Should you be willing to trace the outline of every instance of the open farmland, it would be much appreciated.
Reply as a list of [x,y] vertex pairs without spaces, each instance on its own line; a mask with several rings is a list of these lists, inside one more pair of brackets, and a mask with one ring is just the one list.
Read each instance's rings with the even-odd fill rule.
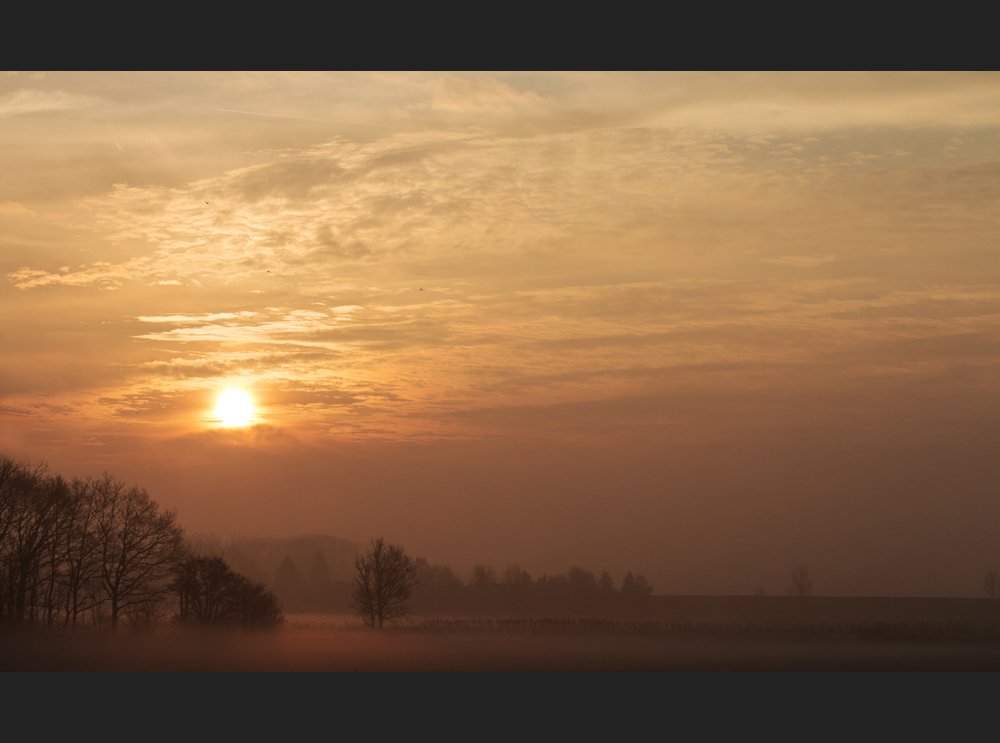
[[952,622],[803,624],[699,623],[644,621],[548,619],[411,619],[380,633],[362,628],[352,618],[323,615],[292,615],[282,629],[272,633],[179,631],[166,628],[151,632],[98,636],[7,635],[0,640],[0,670],[114,671],[119,670],[182,671],[505,671],[884,670],[1000,670],[1000,625]]

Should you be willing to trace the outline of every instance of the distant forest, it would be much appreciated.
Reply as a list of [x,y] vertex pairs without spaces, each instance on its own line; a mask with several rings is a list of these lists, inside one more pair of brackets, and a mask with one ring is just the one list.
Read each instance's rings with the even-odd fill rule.
[[[410,614],[429,616],[458,615],[578,616],[628,613],[642,608],[653,592],[653,588],[644,576],[627,572],[619,586],[607,571],[598,574],[574,565],[565,573],[534,578],[515,563],[499,571],[488,565],[476,565],[467,580],[462,580],[448,565],[432,565],[424,558],[416,557],[417,583],[407,604]],[[286,612],[351,614],[355,558],[362,548],[354,542],[327,535],[313,535],[282,538],[240,538],[227,542],[214,535],[191,537],[187,543],[195,553],[222,555],[233,570],[265,585],[278,596]]]

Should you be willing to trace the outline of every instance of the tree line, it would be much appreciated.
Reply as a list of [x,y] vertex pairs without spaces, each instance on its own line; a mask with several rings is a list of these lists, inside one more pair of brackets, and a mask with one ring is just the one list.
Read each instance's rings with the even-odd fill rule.
[[177,621],[201,624],[275,625],[284,619],[276,597],[262,585],[232,571],[221,558],[193,554],[185,545],[183,529],[176,523],[176,512],[162,510],[144,489],[120,481],[106,473],[98,479],[66,478],[50,474],[44,464],[31,465],[3,457],[0,461],[0,626],[72,630],[85,625],[117,629],[123,619],[134,625],[150,622],[178,606]]
[[[123,621],[131,626],[149,624],[171,615],[178,623],[214,626],[275,626],[283,621],[282,599],[291,611],[324,612],[357,611],[372,627],[408,612],[431,615],[519,614],[570,615],[614,613],[643,605],[653,590],[644,576],[627,573],[619,587],[606,571],[600,575],[576,566],[565,573],[534,578],[515,564],[498,573],[488,565],[476,565],[468,582],[458,578],[450,567],[407,556],[401,547],[373,539],[370,549],[357,553],[353,581],[333,580],[323,552],[318,549],[303,573],[286,553],[269,580],[258,580],[236,571],[221,546],[211,554],[190,547],[173,511],[162,510],[145,489],[125,483],[106,473],[98,478],[67,478],[49,473],[47,466],[0,458],[0,626],[72,630],[84,626],[116,630]],[[295,540],[303,555],[304,539],[343,551],[346,541],[320,535]],[[262,571],[239,550],[233,550],[256,574]]]
[[[416,580],[406,605],[409,613],[425,615],[489,615],[523,613],[556,616],[595,614],[627,614],[644,605],[653,589],[644,575],[628,572],[618,582],[606,571],[597,573],[575,565],[563,573],[534,577],[515,563],[499,570],[485,564],[475,565],[470,574],[459,576],[450,566],[430,563],[423,557],[408,557],[416,572]],[[315,534],[283,538],[243,537],[225,541],[214,535],[195,535],[188,542],[207,552],[225,555],[225,560],[233,569],[263,583],[278,596],[286,611],[298,613],[333,614],[354,613],[355,576],[359,575],[356,557],[369,555],[373,545],[366,547],[328,535]]]
[[[475,565],[470,574],[461,578],[449,565],[429,563],[425,558],[407,556],[416,574],[406,605],[408,613],[424,615],[470,615],[535,614],[549,616],[613,615],[630,613],[644,606],[654,589],[644,575],[628,572],[619,583],[606,571],[599,574],[578,566],[571,567],[564,573],[533,576],[514,563],[499,571],[488,565]],[[285,553],[269,572],[246,567],[239,540],[226,545],[219,541],[213,546],[216,552],[224,552],[228,563],[242,572],[255,576],[279,597],[286,611],[299,613],[332,614],[354,613],[356,602],[354,576],[344,581],[330,566],[323,549],[313,547],[311,554],[304,549],[307,537],[295,539],[298,552],[296,559]],[[373,545],[364,550],[355,545],[355,558],[370,556]],[[307,539],[320,545],[330,537],[315,535]],[[361,575],[366,569],[355,564],[350,572],[355,576]],[[195,542],[201,544],[208,540],[196,538]]]
[[417,580],[412,602],[414,610],[423,614],[463,613],[485,615],[501,615],[592,616],[625,613],[640,609],[648,603],[654,589],[644,575],[627,572],[619,585],[606,570],[597,575],[593,571],[573,565],[564,573],[534,577],[517,564],[509,565],[499,572],[484,564],[474,566],[468,583],[461,581],[448,566],[430,564],[420,557],[414,561]]
[[381,629],[386,621],[412,613],[424,615],[565,615],[588,616],[621,614],[640,610],[649,602],[653,589],[645,577],[628,571],[619,588],[607,570],[598,577],[589,570],[574,565],[565,574],[543,575],[536,580],[517,564],[508,565],[499,575],[490,565],[475,565],[469,583],[462,582],[447,565],[430,565],[426,559],[409,557],[401,546],[387,544],[382,538],[372,540],[368,549],[357,556],[351,606],[369,626]]

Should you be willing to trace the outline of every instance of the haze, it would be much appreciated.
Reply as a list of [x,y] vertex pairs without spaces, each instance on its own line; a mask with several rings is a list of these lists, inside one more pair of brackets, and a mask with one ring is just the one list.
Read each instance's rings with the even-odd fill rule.
[[[573,566],[645,573],[659,594],[783,593],[793,566],[808,565],[819,595],[978,596],[984,570],[1000,565],[1000,423],[1000,76],[993,74],[423,74],[10,74],[0,77],[0,453],[71,475],[109,473],[144,487],[193,534],[281,536],[322,532],[363,543],[377,535],[457,571],[516,562],[536,576]],[[214,413],[220,393],[243,389],[254,401],[252,425],[224,426]]]

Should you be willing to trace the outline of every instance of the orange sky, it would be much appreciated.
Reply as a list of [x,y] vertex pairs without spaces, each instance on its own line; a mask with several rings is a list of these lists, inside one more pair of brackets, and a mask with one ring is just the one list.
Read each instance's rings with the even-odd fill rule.
[[[517,562],[536,575],[570,566],[646,573],[658,592],[783,592],[793,565],[809,565],[818,593],[977,595],[984,570],[1000,566],[998,361],[1000,357],[1000,75],[327,74],[15,74],[0,76],[0,454],[49,463],[65,474],[110,472],[145,486],[193,533],[260,534],[328,533],[361,541],[378,534],[455,568]],[[218,394],[233,385],[249,392],[258,410],[255,427],[222,429],[213,413]]]

